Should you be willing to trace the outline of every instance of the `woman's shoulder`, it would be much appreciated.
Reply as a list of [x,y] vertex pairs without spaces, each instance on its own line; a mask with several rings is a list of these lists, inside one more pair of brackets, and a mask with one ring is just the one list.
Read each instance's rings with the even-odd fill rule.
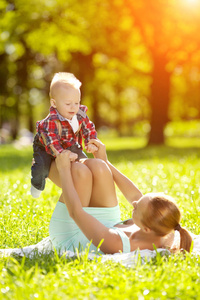
[[[153,247],[152,244],[142,238],[141,237],[138,231],[138,227],[134,224],[132,226],[120,225],[114,227],[115,230],[119,235],[122,241],[123,247],[123,252],[125,252],[125,253],[134,251],[138,249],[152,249],[153,251]],[[133,227],[136,226],[136,227],[134,230]]]

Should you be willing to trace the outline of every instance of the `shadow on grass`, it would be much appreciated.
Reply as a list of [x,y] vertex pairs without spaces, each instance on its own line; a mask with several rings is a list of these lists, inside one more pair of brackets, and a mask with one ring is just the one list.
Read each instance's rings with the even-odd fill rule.
[[12,146],[9,147],[8,145],[4,146],[1,146],[0,149],[0,171],[6,172],[4,171],[10,171],[18,169],[31,168],[32,158],[32,148],[30,147],[25,148],[27,149],[19,149],[21,150],[16,149]]
[[[22,269],[26,272],[26,271],[31,269],[32,268],[38,266],[36,267],[40,269],[40,272],[47,274],[49,272],[56,272],[59,264],[62,263],[62,265],[68,264],[69,263],[73,263],[73,262],[76,258],[77,257],[69,258],[62,256],[64,257],[60,257],[56,256],[52,251],[52,253],[46,254],[37,254],[37,253],[30,258],[30,257],[21,256],[14,254],[9,257],[5,258],[7,272],[11,275],[11,276],[16,274],[15,273],[16,267],[14,268],[12,267],[16,266],[17,266],[19,270]],[[10,261],[9,267],[7,261]]]
[[[91,261],[96,263],[101,262],[101,257],[97,257],[92,260],[86,256],[85,257],[80,255],[79,257],[75,256],[71,257],[66,257],[65,255],[61,256],[56,255],[52,252],[48,254],[36,254],[32,257],[22,257],[17,255],[13,255],[9,257],[5,258],[5,267],[9,275],[14,276],[16,275],[16,265],[19,273],[25,273],[29,270],[32,270],[32,276],[36,269],[41,273],[44,274],[51,272],[55,273],[60,270],[66,265],[70,265],[72,268],[78,265],[89,265]],[[142,258],[139,256],[136,261],[131,264],[133,269],[143,265],[148,265],[149,267],[154,266],[159,266],[168,261],[171,254],[163,248],[163,252],[159,252],[153,257],[148,260],[147,258]],[[107,263],[111,263],[118,267],[119,262],[112,260],[108,260]],[[10,262],[8,265],[8,260]]]
[[[125,148],[118,150],[107,150],[107,154],[109,159],[113,164],[125,161],[131,161],[148,160],[156,158],[166,159],[170,159],[175,158],[179,159],[183,157],[195,156],[200,157],[200,148],[194,147],[186,147],[182,148],[172,147],[163,145],[161,146],[150,146],[142,148],[133,149],[129,148],[129,149]],[[1,146],[0,151],[0,171],[11,171],[17,169],[31,168],[32,158],[32,148],[22,149],[23,150],[18,150],[12,147],[10,148],[6,147],[2,148]],[[90,154],[89,157],[93,157]]]
[[108,159],[113,163],[118,163],[121,161],[133,161],[146,160],[150,160],[155,158],[168,159],[176,159],[177,157],[177,160],[184,157],[195,156],[200,157],[200,148],[193,147],[189,148],[190,147],[179,148],[167,146],[162,145],[164,146],[150,146],[138,149],[131,149],[115,150],[107,150]]

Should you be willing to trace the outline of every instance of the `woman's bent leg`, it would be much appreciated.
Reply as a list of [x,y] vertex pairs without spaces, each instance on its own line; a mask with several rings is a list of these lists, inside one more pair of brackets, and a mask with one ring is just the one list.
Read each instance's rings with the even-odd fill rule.
[[84,163],[90,170],[92,172],[93,178],[92,192],[90,204],[89,206],[94,207],[113,207],[117,205],[118,203],[113,177],[111,171],[105,162],[99,159],[88,159],[84,161]]
[[49,179],[55,184],[59,187],[61,188],[61,184],[59,175],[56,165],[55,161],[52,161],[50,169],[48,176]]
[[[84,164],[80,163],[72,163],[72,173],[74,184],[78,194],[83,206],[98,207],[113,207],[118,204],[115,187],[112,174],[109,168],[106,163],[99,159],[88,159],[84,161]],[[49,173],[49,177],[57,186],[61,187],[59,175],[56,166],[55,162],[52,162],[51,168]],[[60,201],[64,202],[62,199]],[[88,198],[90,200],[88,203]]]
[[[76,163],[72,163],[71,169],[72,173],[72,176],[75,188],[77,192],[83,207],[85,207],[89,206],[92,190],[92,174],[88,167],[85,165],[81,163],[75,162]],[[55,162],[52,162],[49,174],[49,179],[54,182],[57,186],[61,188],[61,184],[59,174]],[[64,203],[64,198],[63,200],[62,194],[59,200],[60,201]]]

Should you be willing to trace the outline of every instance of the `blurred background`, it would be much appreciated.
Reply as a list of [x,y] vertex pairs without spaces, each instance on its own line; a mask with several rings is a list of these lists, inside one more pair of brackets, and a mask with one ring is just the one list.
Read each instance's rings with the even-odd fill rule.
[[88,106],[88,115],[95,124],[99,135],[144,137],[147,145],[152,144],[163,144],[172,136],[181,136],[194,137],[200,139],[200,0],[85,0],[0,0],[0,144],[7,143],[25,136],[30,141],[35,131],[36,121],[45,117],[49,111],[49,85],[54,73],[64,71],[73,73],[82,83],[81,91],[82,95],[81,103]]

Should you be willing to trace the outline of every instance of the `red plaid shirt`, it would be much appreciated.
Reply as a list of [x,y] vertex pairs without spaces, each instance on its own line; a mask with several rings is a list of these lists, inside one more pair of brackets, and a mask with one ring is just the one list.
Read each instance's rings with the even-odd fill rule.
[[[50,106],[50,114],[46,118],[42,120],[37,122],[37,130],[39,137],[40,142],[45,146],[46,152],[54,156],[55,158],[55,155],[51,148],[52,145],[59,153],[78,142],[82,149],[82,138],[84,138],[86,145],[90,139],[96,139],[97,135],[94,124],[90,121],[87,115],[86,116],[87,107],[83,105],[80,105],[79,110],[77,114],[77,118],[79,123],[79,129],[75,134],[71,126],[67,120],[63,118],[61,118],[56,109]],[[62,129],[61,135],[59,135],[58,122],[60,122]]]

